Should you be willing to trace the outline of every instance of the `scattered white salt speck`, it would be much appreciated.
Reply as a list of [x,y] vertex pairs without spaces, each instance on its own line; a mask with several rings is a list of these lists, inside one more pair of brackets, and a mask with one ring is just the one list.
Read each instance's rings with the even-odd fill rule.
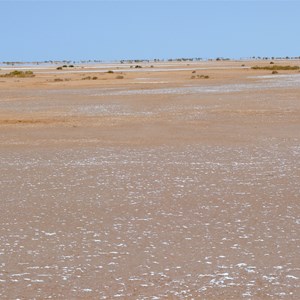
[[18,277],[26,275],[30,275],[30,273],[20,273],[18,274],[12,274],[11,277]]
[[289,278],[297,280],[300,279],[298,277],[291,275],[286,275],[287,278]]
[[86,288],[84,288],[83,291],[86,292],[92,292],[92,289]]
[[44,234],[47,236],[52,236],[57,234],[54,232],[45,232]]
[[248,265],[245,263],[240,263],[235,266],[239,267],[243,267]]
[[275,281],[273,280],[278,279],[276,277],[272,276],[263,276],[264,279],[270,282]]
[[35,279],[37,280],[31,280],[32,283],[43,283],[44,281],[45,280],[41,280]]

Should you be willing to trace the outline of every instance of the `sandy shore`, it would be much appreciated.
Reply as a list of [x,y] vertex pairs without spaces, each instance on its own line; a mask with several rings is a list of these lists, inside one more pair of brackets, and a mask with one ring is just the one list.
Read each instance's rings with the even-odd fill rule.
[[[32,78],[12,78],[0,77],[0,140],[1,146],[0,205],[0,299],[262,299],[297,299],[300,292],[299,226],[300,170],[300,71],[281,71],[273,76],[270,71],[250,69],[255,65],[270,65],[269,61],[222,61],[218,62],[137,64],[143,67],[136,69],[125,64],[84,65],[58,70],[53,66],[30,68],[36,76]],[[300,65],[299,61],[280,61],[280,65]],[[9,68],[1,67],[0,75],[10,72]]]

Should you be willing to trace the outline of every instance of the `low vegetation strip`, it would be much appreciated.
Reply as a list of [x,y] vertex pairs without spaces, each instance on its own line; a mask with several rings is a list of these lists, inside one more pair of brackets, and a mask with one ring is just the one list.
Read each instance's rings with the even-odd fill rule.
[[21,71],[15,70],[17,71],[13,71],[9,73],[2,75],[0,75],[0,77],[15,77],[22,78],[33,77],[35,76],[33,72],[31,71]]
[[284,70],[299,70],[300,68],[299,66],[283,66],[277,65],[273,65],[271,66],[256,66],[252,67],[252,69],[259,70],[269,70],[273,71]]

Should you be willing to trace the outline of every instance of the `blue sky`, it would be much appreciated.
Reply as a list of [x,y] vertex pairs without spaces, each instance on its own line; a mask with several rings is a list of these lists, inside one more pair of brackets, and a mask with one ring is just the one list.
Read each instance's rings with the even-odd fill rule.
[[300,1],[159,1],[77,1],[12,1],[0,1],[1,21],[0,32],[1,36],[0,51],[0,61],[26,61],[61,60],[66,59],[75,60],[96,59],[103,60],[196,57],[208,58],[223,57],[235,58],[257,56],[300,56],[300,20],[299,16],[300,8]]

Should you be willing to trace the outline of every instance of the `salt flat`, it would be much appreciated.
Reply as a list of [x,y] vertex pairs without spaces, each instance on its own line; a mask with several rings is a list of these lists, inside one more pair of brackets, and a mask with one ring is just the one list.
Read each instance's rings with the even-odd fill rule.
[[[179,63],[151,68],[147,64],[138,72],[121,70],[111,74],[94,70],[97,80],[83,80],[89,68],[76,67],[74,72],[53,74],[50,68],[32,78],[0,78],[0,139],[1,143],[0,172],[0,295],[1,299],[298,299],[300,288],[299,228],[300,224],[300,80],[298,71],[283,71],[276,75],[270,75],[270,71],[252,70],[251,66],[268,62],[245,61],[246,68],[238,68],[242,62],[203,62],[190,65]],[[195,74],[208,75],[208,79],[190,79]],[[125,79],[115,79],[121,72]]]

